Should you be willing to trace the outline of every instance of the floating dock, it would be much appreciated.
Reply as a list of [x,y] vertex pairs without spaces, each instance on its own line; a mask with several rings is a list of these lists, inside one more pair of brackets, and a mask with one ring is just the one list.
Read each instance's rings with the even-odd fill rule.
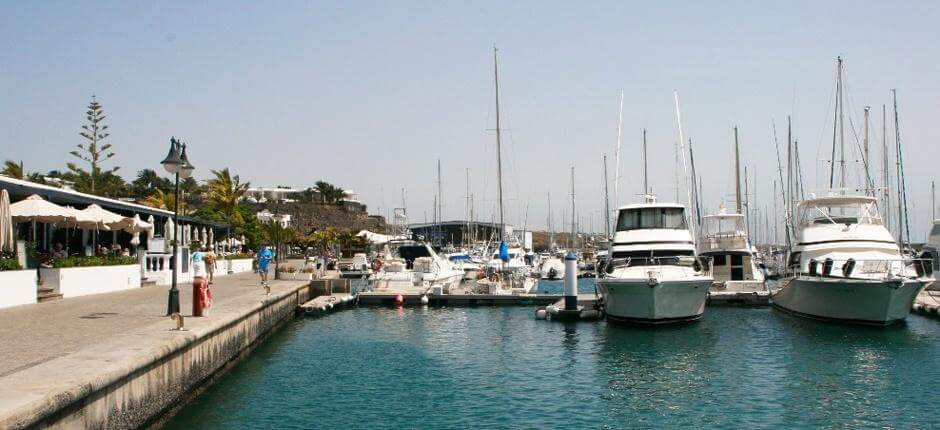
[[[562,296],[555,294],[500,295],[478,294],[446,294],[440,295],[426,294],[428,305],[433,306],[502,306],[525,305],[547,305],[558,301]],[[404,305],[421,305],[424,294],[419,292],[404,292],[382,291],[380,292],[359,292],[358,297],[358,303],[362,305],[377,305],[390,306],[396,304],[397,296],[401,296]]]
[[918,295],[912,307],[914,313],[935,318],[940,318],[940,291],[928,290],[923,290]]
[[771,294],[769,291],[749,292],[733,292],[723,291],[717,292],[709,291],[706,303],[707,306],[727,306],[750,307],[761,307],[770,305]]
[[336,293],[332,295],[320,296],[301,304],[300,309],[305,315],[312,316],[326,314],[347,306],[354,305],[356,301],[356,296],[348,293]]

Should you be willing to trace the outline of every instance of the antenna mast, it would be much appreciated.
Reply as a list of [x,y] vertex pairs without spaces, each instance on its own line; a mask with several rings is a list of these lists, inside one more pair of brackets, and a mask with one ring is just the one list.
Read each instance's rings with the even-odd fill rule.
[[497,52],[497,48],[494,46],[493,50],[494,62],[495,101],[496,130],[497,156],[497,174],[498,196],[499,223],[500,225],[500,241],[505,240],[505,231],[503,205],[502,172],[501,149],[501,133],[500,124],[499,101],[498,66]]

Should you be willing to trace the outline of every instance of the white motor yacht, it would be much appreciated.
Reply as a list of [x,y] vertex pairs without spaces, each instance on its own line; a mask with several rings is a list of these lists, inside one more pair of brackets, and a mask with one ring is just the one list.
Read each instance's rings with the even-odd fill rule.
[[483,266],[477,262],[475,262],[471,256],[464,252],[458,252],[447,255],[447,259],[451,262],[454,269],[464,272],[464,280],[477,280],[484,271]]
[[350,259],[342,259],[337,263],[338,269],[340,273],[340,277],[345,279],[356,278],[362,278],[369,277],[372,273],[372,271],[367,257],[365,253],[357,253]]
[[460,283],[464,276],[464,272],[454,269],[449,261],[439,255],[429,246],[421,242],[405,241],[389,242],[385,249],[385,257],[380,269],[371,276],[373,290],[378,291],[401,292],[413,292],[439,294],[446,294]]
[[711,271],[714,281],[708,293],[713,296],[732,295],[744,293],[766,296],[770,294],[765,285],[764,272],[758,265],[754,250],[748,239],[745,216],[739,213],[728,213],[722,206],[717,214],[705,216],[701,240],[699,242],[699,255],[710,259]]
[[617,321],[656,324],[695,320],[703,315],[708,290],[714,280],[697,258],[694,238],[687,225],[686,209],[682,204],[656,203],[654,196],[646,196],[646,203],[623,206],[618,211],[618,219],[611,251],[611,258],[598,274],[597,287],[603,297],[606,315],[610,320]]
[[883,224],[873,197],[841,195],[807,200],[799,203],[795,243],[789,254],[787,262],[787,276],[781,279],[781,288],[773,295],[773,302],[776,307],[794,314],[814,318],[877,325],[885,325],[900,321],[906,318],[919,291],[934,280],[925,261],[905,256],[896,240]]
[[563,256],[559,257],[556,253],[543,259],[540,268],[540,275],[541,279],[550,280],[562,280],[565,275],[565,265],[563,260]]

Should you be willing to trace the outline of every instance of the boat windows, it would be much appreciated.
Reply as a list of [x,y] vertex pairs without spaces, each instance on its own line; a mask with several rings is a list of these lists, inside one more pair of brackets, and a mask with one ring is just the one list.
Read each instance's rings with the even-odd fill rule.
[[624,259],[628,260],[628,266],[663,265],[678,265],[680,261],[680,257],[690,257],[694,256],[694,252],[690,250],[652,250],[650,251],[618,251],[613,253],[613,259]]
[[741,255],[731,255],[731,265],[734,266],[739,266],[743,265],[743,256]]
[[629,209],[621,211],[618,220],[617,231],[626,231],[640,229],[676,229],[683,230],[687,228],[684,213],[684,208],[660,207],[646,208]]
[[714,265],[719,266],[723,266],[727,264],[726,255],[720,254],[716,255],[715,255],[711,258],[713,258]]
[[824,224],[841,224],[845,225],[860,224],[869,224],[880,225],[882,221],[876,205],[873,201],[850,201],[843,202],[819,202],[819,204],[809,204],[801,207],[800,220],[803,225]]

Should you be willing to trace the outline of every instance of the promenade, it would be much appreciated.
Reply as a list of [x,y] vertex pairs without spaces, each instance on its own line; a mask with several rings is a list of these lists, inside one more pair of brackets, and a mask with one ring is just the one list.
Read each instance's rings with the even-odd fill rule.
[[[213,285],[213,306],[206,317],[190,317],[192,309],[192,284],[180,285],[181,312],[185,317],[186,331],[175,331],[175,322],[166,316],[168,287],[152,287],[73,298],[0,310],[0,401],[0,427],[18,427],[67,407],[75,408],[75,400],[124,383],[120,382],[179,353],[200,345],[250,318],[262,318],[263,327],[252,321],[248,327],[253,338],[264,334],[260,330],[278,322],[264,320],[276,305],[280,316],[297,308],[285,308],[286,300],[296,301],[310,282],[284,273],[285,280],[270,281],[271,295],[265,294],[257,274],[251,272],[217,277]],[[231,349],[241,349],[237,341]]]

